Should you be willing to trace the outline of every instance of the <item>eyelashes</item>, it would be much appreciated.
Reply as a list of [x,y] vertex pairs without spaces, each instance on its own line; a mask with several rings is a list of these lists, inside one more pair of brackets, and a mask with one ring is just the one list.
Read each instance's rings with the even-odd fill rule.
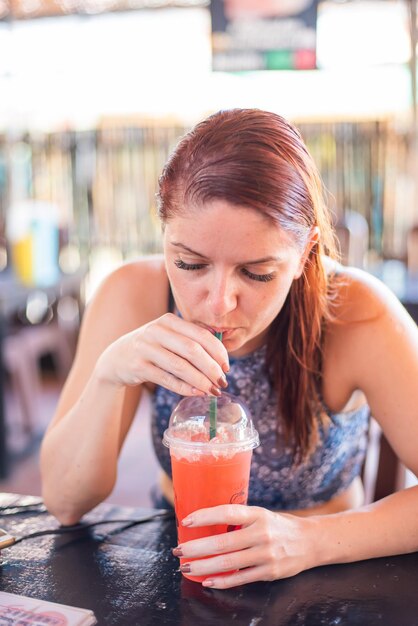
[[197,270],[202,269],[206,266],[203,264],[187,264],[183,261],[180,259],[174,260],[174,264],[180,269],[185,270]]
[[247,268],[243,268],[242,267],[241,272],[249,278],[256,281],[263,282],[268,282],[274,279],[275,277],[275,273],[265,274],[255,274],[246,269]]
[[[263,274],[256,274],[251,272],[245,267],[240,270],[242,274],[252,280],[260,282],[269,282],[275,278],[275,273]],[[203,269],[207,266],[204,264],[189,264],[180,259],[173,261],[177,268],[188,271],[199,270]]]

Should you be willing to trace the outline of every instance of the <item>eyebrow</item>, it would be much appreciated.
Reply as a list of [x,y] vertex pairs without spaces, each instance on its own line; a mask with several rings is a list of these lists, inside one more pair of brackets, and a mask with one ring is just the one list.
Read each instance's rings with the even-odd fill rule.
[[[243,261],[237,265],[254,265],[261,264],[269,262],[279,262],[283,259],[278,256],[267,256],[262,258],[253,260]],[[202,259],[208,259],[205,256],[182,243],[178,242],[170,242],[170,246],[171,245],[175,247],[180,248]]]

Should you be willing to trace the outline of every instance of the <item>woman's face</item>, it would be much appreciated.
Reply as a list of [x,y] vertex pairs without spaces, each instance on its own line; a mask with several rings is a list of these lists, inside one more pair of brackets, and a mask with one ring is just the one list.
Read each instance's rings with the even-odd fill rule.
[[223,344],[232,355],[241,356],[253,350],[262,344],[269,326],[281,309],[294,279],[301,275],[306,253],[297,249],[290,236],[257,211],[244,207],[233,206],[222,200],[216,200],[201,208],[193,208],[167,221],[164,234],[164,249],[167,271],[177,306],[183,318],[213,331],[223,332]]

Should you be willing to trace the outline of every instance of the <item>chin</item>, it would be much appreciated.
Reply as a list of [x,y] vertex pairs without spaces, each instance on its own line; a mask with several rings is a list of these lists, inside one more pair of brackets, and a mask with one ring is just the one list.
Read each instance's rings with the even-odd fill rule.
[[239,340],[231,340],[229,344],[226,340],[224,344],[228,352],[237,357],[243,356],[254,351],[260,347],[266,340],[266,336],[265,332],[255,336],[248,337],[248,336],[243,339]]
[[250,352],[252,349],[252,345],[251,339],[241,340],[232,339],[230,340],[225,340],[224,345],[228,352],[232,354],[237,352],[236,356],[240,356],[240,353]]
[[232,352],[240,349],[244,344],[243,342],[232,338],[230,339],[224,339],[223,343],[228,352]]

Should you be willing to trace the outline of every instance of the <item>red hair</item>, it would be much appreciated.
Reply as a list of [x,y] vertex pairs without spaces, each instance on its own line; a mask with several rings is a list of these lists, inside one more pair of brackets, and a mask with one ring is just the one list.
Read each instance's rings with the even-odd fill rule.
[[335,240],[330,218],[323,196],[321,180],[315,164],[304,143],[298,130],[278,114],[254,109],[234,109],[218,112],[198,124],[182,138],[167,162],[159,180],[159,214],[163,223],[193,206],[202,206],[213,199],[222,199],[233,205],[246,206],[261,213],[292,236],[296,246],[303,251],[314,226],[320,229],[320,238],[310,251],[301,277],[293,282],[284,305],[270,327],[266,363],[271,382],[278,394],[278,412],[284,421],[288,438],[292,440],[299,458],[306,455],[316,440],[319,417],[324,416],[321,398],[322,376],[322,355],[324,324],[331,318],[330,305],[332,294],[323,263],[323,255],[336,256]]

